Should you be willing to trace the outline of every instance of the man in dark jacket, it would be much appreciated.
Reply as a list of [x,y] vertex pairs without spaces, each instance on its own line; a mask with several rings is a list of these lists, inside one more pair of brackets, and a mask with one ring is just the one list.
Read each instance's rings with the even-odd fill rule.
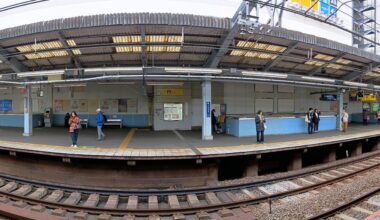
[[256,129],[257,133],[256,138],[257,136],[257,143],[263,143],[264,141],[264,136],[265,124],[266,120],[265,119],[262,111],[260,110],[259,110],[256,117],[255,118]]
[[314,113],[313,108],[309,108],[309,112],[307,113],[308,123],[308,134],[312,134],[313,133],[314,125],[313,119],[314,115]]

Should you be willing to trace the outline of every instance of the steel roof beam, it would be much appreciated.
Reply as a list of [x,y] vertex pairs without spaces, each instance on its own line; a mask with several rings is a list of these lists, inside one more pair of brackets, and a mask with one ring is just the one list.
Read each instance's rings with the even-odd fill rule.
[[241,14],[246,14],[246,11],[250,13],[251,12],[253,8],[252,3],[248,4],[249,6],[248,11],[247,10],[247,4],[244,0],[242,2],[231,20],[231,23],[232,27],[224,33],[220,39],[217,44],[221,46],[217,49],[213,50],[210,56],[206,62],[204,66],[204,67],[215,68],[218,66],[221,60],[228,50],[236,35],[239,31],[239,26],[238,21]]
[[352,81],[357,79],[372,71],[372,70],[377,68],[380,67],[380,64],[371,63],[368,67],[362,68],[362,71],[354,71],[346,75],[341,78],[343,80]]
[[0,47],[0,60],[9,65],[12,70],[17,73],[18,72],[23,72],[28,71],[28,69],[24,64],[14,57],[8,57],[9,55],[4,48]]
[[60,32],[56,32],[58,33],[58,37],[61,42],[63,43],[64,47],[67,51],[69,54],[69,55],[74,62],[74,63],[77,69],[78,68],[82,68],[82,66],[80,62],[78,60],[75,55],[70,48],[70,47],[67,42],[65,37],[64,37],[63,33],[59,31]]
[[326,62],[322,65],[313,69],[312,71],[307,75],[312,76],[320,72],[321,72],[322,69],[326,67],[330,64],[334,63],[338,60],[342,58],[345,54],[346,53],[341,52],[334,57],[334,58],[329,61]]
[[286,56],[294,50],[299,44],[299,42],[294,42],[290,45],[289,45],[287,49],[280,55],[275,59],[271,61],[268,64],[267,63],[263,69],[264,71],[268,71],[269,70],[274,66],[280,61],[281,61],[284,56]]

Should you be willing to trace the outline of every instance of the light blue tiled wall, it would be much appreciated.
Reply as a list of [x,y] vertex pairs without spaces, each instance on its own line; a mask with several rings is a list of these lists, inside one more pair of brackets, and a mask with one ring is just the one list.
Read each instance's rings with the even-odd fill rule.
[[[268,118],[266,121],[267,128],[264,133],[269,135],[274,134],[280,134],[303,133],[307,133],[307,123],[305,123],[304,118]],[[235,136],[239,137],[256,136],[256,127],[254,119],[240,120],[229,118],[227,118],[227,133]],[[322,117],[319,124],[319,131],[328,130],[335,130],[337,126],[336,123],[336,116],[328,116],[326,117]]]
[[[15,114],[1,114],[0,117],[0,126],[9,127],[24,127],[24,115],[22,114],[17,115]],[[33,127],[37,127],[42,125],[43,119],[43,115],[41,114],[33,114]]]
[[[146,114],[137,114],[119,115],[121,114],[114,115],[110,114],[110,115],[106,114],[107,119],[122,119],[123,125],[123,126],[130,127],[145,127],[149,126],[149,116]],[[96,115],[94,114],[79,114],[80,119],[87,119],[89,120],[88,125],[91,126],[95,127],[96,125]],[[64,124],[64,114],[54,114],[53,117],[53,124],[56,126],[63,126]]]

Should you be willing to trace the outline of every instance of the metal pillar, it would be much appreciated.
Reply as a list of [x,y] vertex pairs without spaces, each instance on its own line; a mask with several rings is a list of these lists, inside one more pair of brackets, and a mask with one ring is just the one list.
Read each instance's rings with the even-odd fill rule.
[[202,140],[212,140],[213,138],[212,133],[211,114],[211,81],[207,80],[202,83],[202,103],[203,108],[202,121]]
[[337,114],[337,130],[341,130],[342,128],[342,122],[341,118],[342,119],[343,103],[344,93],[342,91],[338,91],[337,96],[338,105]]
[[33,128],[32,123],[33,119],[32,100],[31,94],[32,95],[31,87],[29,84],[26,88],[27,92],[26,93],[26,97],[24,97],[24,131],[23,136],[32,136],[33,132]]

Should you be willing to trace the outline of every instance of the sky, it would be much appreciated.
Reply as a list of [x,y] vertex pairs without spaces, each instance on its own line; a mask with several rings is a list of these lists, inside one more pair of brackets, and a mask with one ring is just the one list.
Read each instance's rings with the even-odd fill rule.
[[[191,14],[221,17],[232,17],[242,0],[79,0],[49,0],[49,1],[22,7],[3,12],[0,12],[0,29],[1,29],[42,21],[46,21],[61,18],[65,18],[85,15],[104,14],[116,13],[159,12],[170,13]],[[0,8],[13,4],[25,1],[26,0],[0,0]]]

